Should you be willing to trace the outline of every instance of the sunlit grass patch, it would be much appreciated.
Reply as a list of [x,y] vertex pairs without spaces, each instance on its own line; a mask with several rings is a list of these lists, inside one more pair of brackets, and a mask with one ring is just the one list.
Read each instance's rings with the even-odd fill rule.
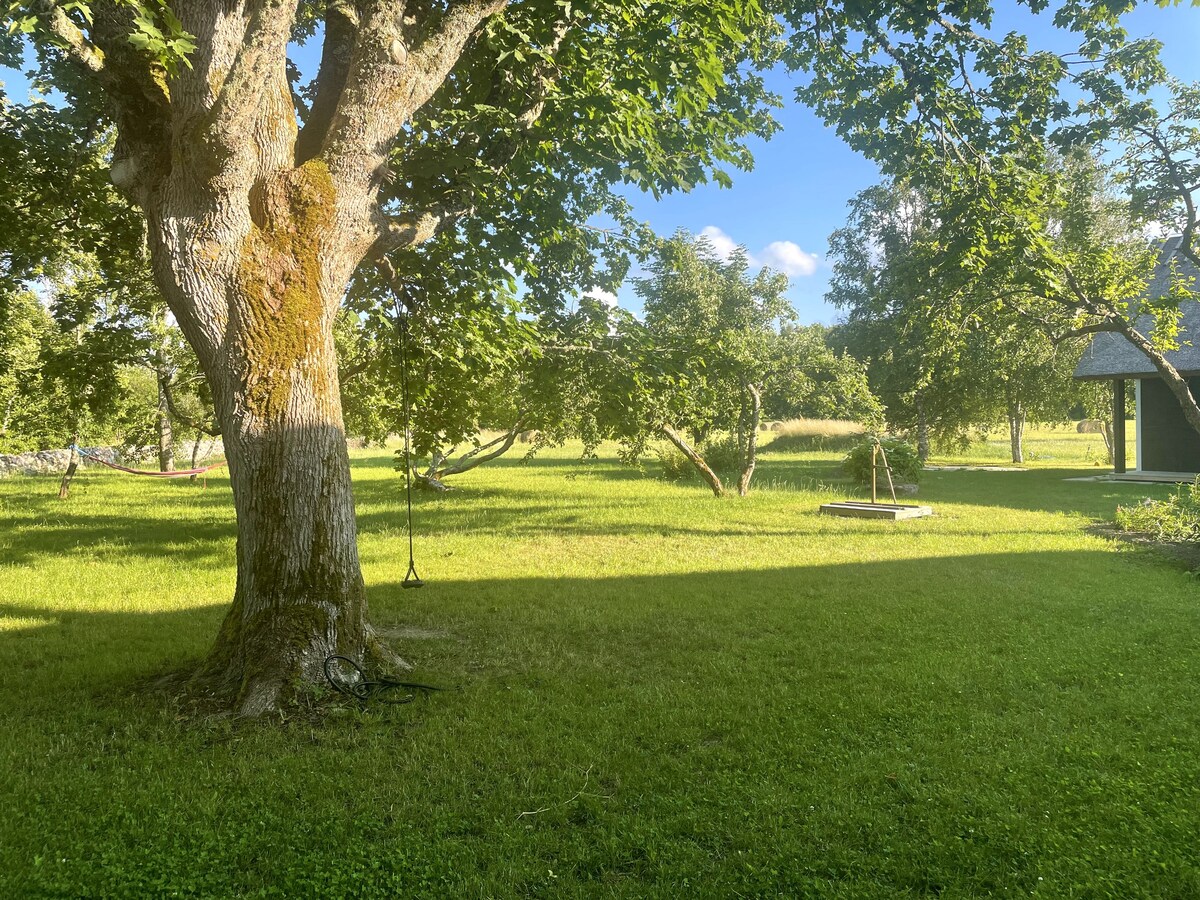
[[415,497],[415,544],[424,590],[400,590],[408,559],[402,483],[387,449],[352,451],[363,564],[375,623],[424,680],[456,689],[398,707],[348,708],[321,721],[302,715],[269,726],[192,720],[143,687],[149,678],[202,657],[233,594],[235,528],[226,481],[163,483],[85,472],[67,504],[53,500],[54,478],[0,481],[0,718],[0,771],[6,815],[0,821],[0,896],[832,896],[1192,896],[1200,893],[1194,848],[1200,840],[1200,722],[1196,587],[1179,568],[1087,532],[1117,507],[1168,487],[1063,481],[1091,470],[1083,459],[1026,472],[927,472],[919,493],[938,515],[904,524],[819,517],[820,502],[862,493],[839,472],[840,452],[810,450],[764,456],[751,497],[716,500],[699,485],[675,484],[617,463],[609,447],[587,465],[573,446],[491,464],[462,477],[453,493]]

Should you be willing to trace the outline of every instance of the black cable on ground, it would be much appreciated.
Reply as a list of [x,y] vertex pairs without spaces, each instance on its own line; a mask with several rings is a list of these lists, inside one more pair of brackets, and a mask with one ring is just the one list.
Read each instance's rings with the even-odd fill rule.
[[[377,699],[391,690],[402,689],[433,691],[444,691],[446,688],[421,683],[403,681],[385,677],[375,680],[368,679],[362,667],[350,658],[338,655],[333,655],[326,658],[324,665],[324,673],[328,682],[333,689],[345,695],[361,701]],[[352,681],[345,681],[335,677],[333,670],[334,664],[339,662],[348,665],[354,672],[357,677]],[[387,700],[383,702],[397,704],[412,702],[415,695],[409,694],[399,699]]]

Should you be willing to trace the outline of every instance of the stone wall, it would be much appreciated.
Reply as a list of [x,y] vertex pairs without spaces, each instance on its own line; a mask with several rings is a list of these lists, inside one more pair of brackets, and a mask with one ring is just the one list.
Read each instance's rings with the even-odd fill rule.
[[[16,475],[60,475],[65,472],[72,452],[67,449],[41,451],[11,455],[0,454],[0,478]],[[120,455],[115,448],[83,448],[89,453],[110,462],[119,462]],[[86,459],[80,459],[81,466],[98,465]]]

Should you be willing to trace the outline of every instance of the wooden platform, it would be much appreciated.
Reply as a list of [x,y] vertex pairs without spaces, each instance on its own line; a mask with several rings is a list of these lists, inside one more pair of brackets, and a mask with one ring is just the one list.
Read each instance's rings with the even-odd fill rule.
[[933,514],[932,508],[927,506],[903,504],[873,503],[862,501],[839,501],[821,505],[820,510],[822,514],[846,517],[867,518],[897,520],[929,516]]
[[1130,482],[1159,483],[1190,483],[1196,480],[1197,473],[1191,472],[1174,472],[1133,470],[1111,476],[1111,481]]
[[1124,473],[1104,473],[1096,475],[1068,478],[1064,481],[1089,482],[1100,482],[1149,483],[1162,483],[1173,484],[1193,482],[1197,477],[1197,473],[1130,470]]

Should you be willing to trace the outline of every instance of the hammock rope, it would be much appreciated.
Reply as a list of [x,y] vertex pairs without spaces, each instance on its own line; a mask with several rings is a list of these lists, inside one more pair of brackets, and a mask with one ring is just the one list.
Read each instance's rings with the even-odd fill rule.
[[396,319],[399,336],[399,360],[401,368],[406,492],[409,563],[407,572],[401,584],[404,589],[423,588],[424,582],[416,572],[413,539],[412,484],[413,474],[411,447],[411,414],[408,369],[408,318],[407,313],[402,313],[399,297],[394,295]]
[[189,477],[195,475],[202,475],[214,469],[225,466],[226,462],[222,461],[203,467],[185,470],[174,470],[165,472],[135,469],[107,461],[97,456],[88,453],[78,446],[72,445],[69,449],[73,450],[82,457],[107,467],[124,473],[141,476],[163,478]]

